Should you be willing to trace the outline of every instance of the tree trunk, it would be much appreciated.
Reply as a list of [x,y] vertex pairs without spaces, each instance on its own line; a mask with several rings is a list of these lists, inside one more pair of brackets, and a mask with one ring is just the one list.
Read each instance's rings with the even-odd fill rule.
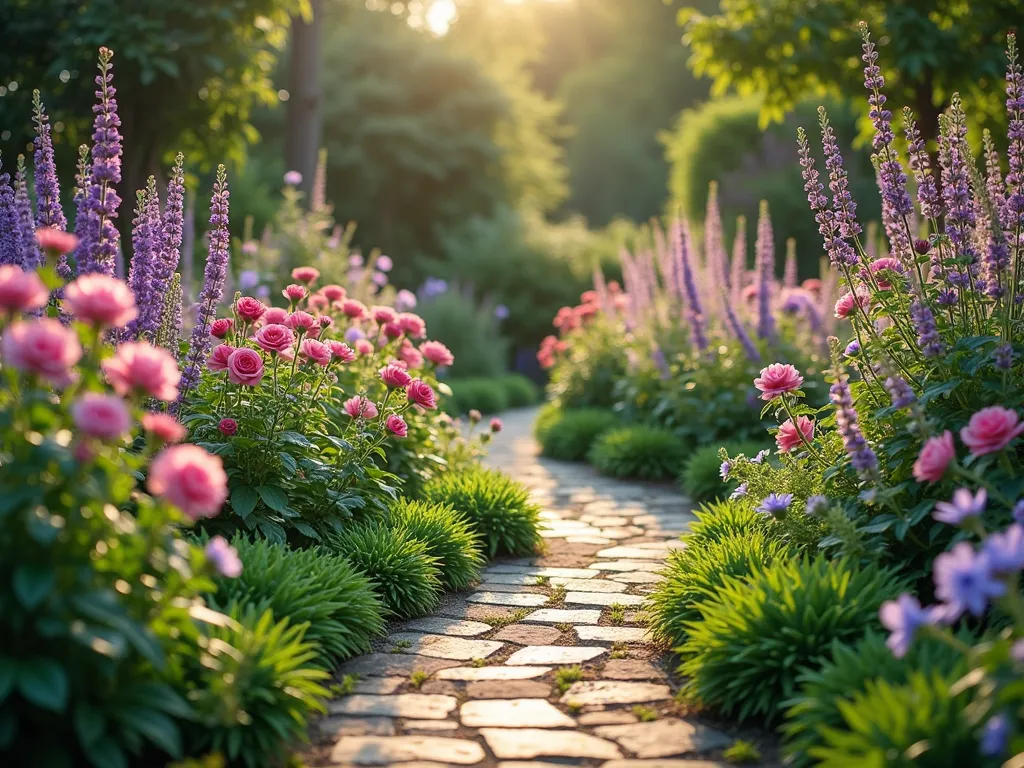
[[320,83],[320,41],[319,24],[322,18],[322,0],[310,0],[312,16],[309,22],[300,17],[293,17],[288,76],[289,99],[287,104],[285,148],[285,161],[288,170],[296,170],[302,174],[301,188],[305,195],[305,202],[308,207],[311,199],[321,139],[322,121],[322,93]]

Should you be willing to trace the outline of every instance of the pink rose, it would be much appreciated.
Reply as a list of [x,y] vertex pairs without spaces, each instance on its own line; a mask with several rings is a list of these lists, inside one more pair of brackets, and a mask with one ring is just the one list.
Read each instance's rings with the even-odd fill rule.
[[297,333],[306,333],[319,326],[317,320],[310,314],[301,310],[293,313],[289,316],[285,324],[290,328]]
[[406,392],[408,400],[413,403],[427,409],[435,409],[437,406],[436,397],[434,392],[430,385],[420,379],[416,379],[409,383],[406,388]]
[[171,415],[164,413],[147,412],[141,419],[142,428],[154,438],[165,443],[177,443],[184,439],[187,434],[186,428],[182,425]]
[[346,413],[352,418],[362,418],[371,419],[376,417],[378,413],[377,409],[374,403],[365,397],[356,396],[346,400],[343,406]]
[[210,371],[217,372],[227,370],[229,357],[237,348],[227,344],[220,344],[214,347],[208,360],[208,367]]
[[402,336],[403,332],[401,327],[396,322],[388,322],[383,325],[382,329],[385,336],[390,339],[395,339]]
[[17,266],[11,265],[0,266],[0,311],[13,315],[42,308],[49,302],[49,291],[37,275],[33,272],[25,272]]
[[331,360],[331,352],[329,347],[325,344],[314,339],[307,338],[301,342],[300,353],[302,356],[319,365],[327,367]]
[[385,306],[375,306],[371,308],[372,316],[375,322],[382,325],[394,322],[397,318],[397,314],[392,308]]
[[101,364],[108,380],[118,395],[125,397],[135,390],[156,399],[168,402],[178,398],[178,386],[181,376],[176,359],[163,348],[153,346],[146,342],[126,342],[118,347],[114,356],[106,360]]
[[4,364],[25,372],[37,374],[57,385],[66,385],[71,379],[70,368],[78,362],[82,355],[82,350],[77,336],[73,330],[64,326],[55,319],[44,318],[36,320],[14,322],[3,333],[0,351]]
[[367,317],[368,311],[365,305],[360,301],[353,299],[347,299],[342,302],[341,311],[350,318],[358,320]]
[[857,289],[856,293],[852,293],[848,292],[839,298],[835,305],[834,312],[835,317],[842,319],[849,317],[857,306],[860,306],[865,312],[869,309],[871,300],[868,292],[862,289]]
[[295,344],[295,335],[291,329],[283,325],[274,323],[263,326],[255,335],[255,343],[266,352],[283,352],[290,349]]
[[177,507],[192,520],[216,515],[228,496],[227,479],[221,459],[192,444],[185,444],[165,448],[156,456],[151,465],[147,483],[151,492]]
[[426,332],[426,323],[420,316],[413,313],[406,312],[399,315],[398,320],[399,325],[403,331],[413,338],[421,338],[425,336]]
[[427,341],[420,345],[419,349],[426,359],[438,366],[451,366],[454,361],[454,357],[450,350],[442,343],[438,341]]
[[365,356],[374,354],[374,348],[372,343],[366,339],[358,339],[355,343],[355,349],[359,354]]
[[289,315],[288,311],[282,308],[272,307],[268,307],[265,312],[262,319],[264,325],[277,324],[284,325]]
[[403,363],[410,369],[420,368],[424,362],[424,358],[420,351],[416,349],[408,339],[404,339],[398,353]]
[[405,438],[408,433],[407,423],[398,414],[390,414],[385,421],[385,425],[386,429],[399,438]]
[[774,363],[761,370],[760,377],[754,380],[755,387],[763,393],[761,397],[765,400],[771,400],[785,393],[799,389],[804,380],[795,367],[789,364]]
[[304,266],[293,269],[291,274],[292,278],[302,283],[309,284],[317,280],[320,276],[320,272],[316,269],[310,266]]
[[79,243],[79,239],[76,235],[58,230],[50,227],[39,227],[35,233],[36,241],[41,249],[54,256],[62,255],[73,251]]
[[503,423],[501,419],[496,417],[491,419],[490,424],[490,429],[492,433],[499,433],[503,428]]
[[264,374],[264,364],[262,356],[253,349],[245,347],[237,349],[228,357],[228,378],[231,383],[248,386],[255,386],[259,384]]
[[412,378],[406,371],[394,364],[390,364],[383,367],[379,372],[380,377],[387,387],[392,388],[407,387],[412,380]]
[[926,441],[913,467],[913,476],[920,482],[937,482],[941,480],[950,462],[954,460],[956,455],[953,434],[947,429],[942,435],[930,438]]
[[779,451],[786,453],[802,445],[800,434],[810,443],[814,438],[815,422],[807,417],[802,415],[797,417],[797,423],[795,427],[791,418],[780,425],[776,440]]
[[346,293],[345,289],[341,285],[331,284],[323,287],[321,291],[326,298],[331,302],[339,301],[345,297]]
[[240,319],[247,323],[253,323],[259,320],[267,311],[267,307],[258,299],[251,297],[240,297],[235,306],[235,311]]
[[231,418],[222,418],[218,424],[218,429],[224,436],[232,436],[236,434],[238,430],[238,425],[236,420]]
[[870,265],[870,272],[875,275],[876,282],[880,290],[887,290],[891,288],[891,282],[879,274],[884,271],[891,271],[902,275],[904,270],[902,265],[896,258],[886,257],[873,261]]
[[225,338],[233,325],[233,321],[229,318],[219,318],[212,323],[210,329],[210,335],[215,338],[221,339]]
[[123,281],[98,273],[91,273],[80,277],[66,287],[64,298],[65,308],[77,319],[101,327],[121,327],[137,318],[138,314],[133,294]]
[[296,284],[290,284],[282,291],[282,295],[291,302],[296,302],[305,298],[308,292],[304,286]]
[[131,417],[123,401],[117,396],[89,392],[73,403],[70,410],[75,424],[86,435],[104,440],[113,440],[121,437],[127,433],[131,426]]
[[330,302],[322,293],[314,293],[308,299],[307,304],[309,308],[320,310],[327,308]]
[[972,415],[967,426],[961,430],[960,436],[974,457],[1002,450],[1014,439],[1024,433],[1024,423],[1019,423],[1019,416],[1015,411],[999,406],[992,406],[983,409]]
[[403,371],[407,371],[409,366],[405,361],[401,359],[394,358],[388,361],[388,365],[394,366],[399,368],[403,370]]
[[328,341],[327,345],[331,352],[333,358],[343,363],[351,363],[355,358],[355,352],[349,345],[343,342],[335,341]]

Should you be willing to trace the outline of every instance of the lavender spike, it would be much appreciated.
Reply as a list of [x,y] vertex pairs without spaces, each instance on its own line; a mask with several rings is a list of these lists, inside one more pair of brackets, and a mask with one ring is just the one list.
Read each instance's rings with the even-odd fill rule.
[[176,357],[180,356],[180,339],[182,324],[182,294],[180,274],[175,273],[170,280],[163,304],[160,308],[160,323],[156,337],[156,344],[166,349]]
[[734,308],[741,304],[746,270],[746,217],[740,215],[737,219],[737,226],[733,246],[729,283],[730,295],[730,300]]
[[681,275],[682,283],[686,298],[684,310],[687,323],[690,329],[692,343],[696,351],[702,352],[708,345],[702,306],[696,284],[691,255],[689,228],[684,218],[676,217],[672,230],[672,246],[677,266],[677,273]]
[[877,457],[866,441],[859,426],[857,412],[853,404],[849,386],[845,379],[845,375],[840,374],[840,379],[830,387],[830,399],[836,409],[836,424],[842,438],[845,450],[851,459],[851,463],[862,479],[869,479],[875,475],[877,468]]
[[[1009,120],[1008,134],[1009,144],[1007,153],[1009,169],[1006,179],[1007,190],[1003,224],[1008,245],[1012,253],[1010,260],[1013,272],[1011,279],[1012,290],[1019,293],[1021,283],[1024,279],[1024,73],[1018,58],[1016,35],[1011,33],[1007,37],[1006,107]],[[1019,297],[1015,292],[1012,299],[1014,308]],[[1012,307],[1011,312],[1017,311]]]
[[788,289],[796,288],[798,283],[798,270],[796,254],[796,242],[794,238],[788,238],[786,242],[786,255],[784,269],[784,287]]
[[757,336],[762,339],[773,339],[775,335],[774,318],[771,305],[775,263],[774,237],[767,202],[761,200],[757,230],[758,235],[755,247],[755,260],[758,280],[757,287],[758,313]]
[[50,227],[66,232],[67,222],[61,204],[59,182],[56,172],[50,125],[41,101],[39,90],[33,90],[33,118],[36,128],[34,163],[34,179],[37,202],[36,226],[41,227]]
[[[11,183],[10,173],[5,172],[0,173],[0,265],[21,265],[23,257],[21,242],[21,230],[15,205],[15,193]],[[2,170],[2,162],[0,162],[0,172]]]
[[18,225],[21,235],[21,259],[20,264],[22,268],[29,271],[37,269],[41,264],[42,255],[39,249],[35,234],[35,219],[28,190],[26,169],[24,156],[19,154],[17,170],[15,175],[14,186],[15,198],[14,202]]

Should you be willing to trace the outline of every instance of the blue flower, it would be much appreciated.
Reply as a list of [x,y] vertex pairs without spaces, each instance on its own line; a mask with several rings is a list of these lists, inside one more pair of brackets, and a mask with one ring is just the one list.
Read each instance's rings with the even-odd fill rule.
[[984,510],[987,502],[987,493],[983,487],[973,496],[968,488],[960,488],[954,492],[951,502],[938,502],[933,515],[934,519],[953,525],[961,525],[967,518],[980,516]]
[[746,483],[741,483],[733,492],[730,496],[730,500],[736,500],[746,496],[748,490]]
[[989,557],[983,553],[976,553],[968,542],[960,542],[949,551],[937,556],[934,562],[934,579],[936,587],[936,596],[947,604],[949,609],[947,620],[953,621],[966,610],[978,617],[984,612],[989,599],[1002,596],[1006,591],[1005,585],[993,578]]
[[940,613],[936,607],[922,608],[918,600],[910,594],[904,593],[899,596],[897,600],[887,601],[880,608],[879,615],[881,623],[891,633],[886,643],[896,658],[902,658],[907,652],[919,628],[926,625],[937,623]]
[[504,320],[508,318],[510,314],[508,307],[502,304],[500,304],[495,307],[494,312],[495,317],[499,320]]
[[784,494],[771,493],[762,502],[756,511],[762,514],[771,516],[777,519],[783,519],[793,499],[793,494],[788,493]]
[[1010,722],[1004,713],[995,714],[985,725],[982,734],[980,749],[983,754],[989,756],[997,756],[1005,753],[1010,733]]
[[849,343],[845,349],[844,353],[846,357],[855,357],[860,354],[861,350],[861,346],[859,342],[854,340]]
[[1013,572],[1024,568],[1024,527],[1020,523],[1009,526],[1004,533],[994,533],[988,536],[983,546],[983,551],[988,557],[993,570],[999,572]]
[[721,463],[720,468],[720,476],[723,481],[727,480],[731,469],[731,461],[726,460]]

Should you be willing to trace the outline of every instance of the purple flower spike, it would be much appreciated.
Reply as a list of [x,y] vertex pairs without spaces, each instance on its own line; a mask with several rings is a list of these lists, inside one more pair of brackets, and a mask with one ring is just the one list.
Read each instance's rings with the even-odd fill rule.
[[1006,106],[1009,120],[1008,131],[1009,146],[1007,151],[1009,170],[1006,179],[1007,191],[1003,223],[1010,248],[1015,250],[1019,261],[1024,244],[1024,74],[1018,56],[1016,45],[1016,36],[1012,33],[1007,36],[1007,50],[1008,62],[1006,78]]
[[699,292],[697,288],[691,254],[689,227],[684,219],[677,218],[672,226],[671,244],[678,275],[682,276],[682,287],[686,299],[685,306],[686,320],[690,330],[692,342],[696,351],[702,351],[708,347],[703,310]]
[[775,323],[771,305],[772,291],[772,283],[774,278],[775,262],[774,237],[767,202],[762,200],[757,228],[757,239],[755,247],[755,259],[758,279],[757,292],[758,315],[757,336],[762,339],[773,339],[775,335]]
[[903,658],[909,649],[919,629],[924,626],[936,624],[941,612],[934,607],[924,609],[913,595],[903,593],[896,600],[883,603],[879,612],[879,617],[882,624],[891,633],[886,643],[896,658]]
[[726,321],[729,328],[740,343],[748,359],[752,361],[761,361],[761,356],[757,348],[746,329],[736,314],[731,298],[724,300]]
[[133,223],[132,244],[133,250],[128,279],[128,283],[135,297],[140,316],[129,325],[128,329],[133,338],[147,337],[151,340],[156,334],[164,293],[156,290],[154,279],[162,244],[160,205],[154,177],[150,177],[145,192],[139,193],[136,217]]
[[36,270],[41,264],[42,256],[38,246],[35,234],[35,219],[28,190],[27,175],[24,164],[24,157],[19,155],[14,185],[15,195],[14,203],[18,229],[20,230],[21,258],[20,264],[24,270]]
[[988,536],[984,543],[983,550],[988,557],[994,571],[1009,573],[1024,569],[1024,525],[1017,523],[1010,526],[1002,533],[994,533]]
[[733,246],[729,285],[730,293],[730,302],[733,307],[739,306],[742,300],[742,294],[744,278],[746,271],[746,219],[743,215],[737,218],[736,233]]
[[926,143],[922,136],[910,108],[904,108],[904,115],[905,134],[909,145],[909,164],[914,176],[917,189],[918,200],[922,215],[933,220],[938,220],[943,216],[944,210],[941,197],[938,191],[935,178],[932,171]]
[[9,173],[0,173],[0,265],[21,265],[23,258],[23,253],[21,245],[21,230],[15,205],[15,194]]
[[918,335],[917,341],[922,354],[926,357],[935,357],[945,353],[945,346],[938,332],[934,315],[928,307],[920,298],[915,298],[910,307],[910,314],[916,331]]
[[937,502],[933,517],[937,520],[952,525],[959,525],[971,517],[978,517],[984,512],[987,502],[987,494],[984,488],[980,489],[974,496],[967,487],[956,490],[950,502]]
[[856,204],[849,190],[848,177],[834,132],[824,108],[819,107],[818,112],[826,167],[829,171],[829,187],[833,195],[831,210],[838,230],[838,235],[844,241],[857,235],[862,231],[856,219]]
[[37,227],[49,227],[66,232],[67,222],[60,200],[60,188],[55,166],[50,124],[41,101],[39,90],[33,92],[34,121],[36,128],[36,136],[34,140],[34,179],[37,202],[36,223]]
[[949,551],[937,556],[933,566],[936,595],[948,605],[946,620],[953,621],[966,611],[976,616],[982,615],[990,599],[1003,596],[1006,586],[993,578],[988,556],[982,553],[976,553],[968,542],[960,542]]
[[859,426],[858,416],[853,404],[849,386],[844,379],[834,384],[830,389],[830,398],[836,409],[836,423],[843,441],[844,447],[851,460],[852,465],[862,478],[868,478],[874,475],[877,469],[877,457],[866,441]]
[[905,379],[898,375],[891,375],[886,378],[884,384],[886,389],[890,396],[892,404],[895,408],[901,409],[911,406],[917,399],[915,394],[908,384]]
[[949,116],[943,122],[943,129],[939,138],[942,191],[947,210],[946,221],[946,230],[958,255],[972,251],[970,234],[976,222],[971,193],[969,168],[970,152],[967,142],[966,118],[958,95],[954,93]]

